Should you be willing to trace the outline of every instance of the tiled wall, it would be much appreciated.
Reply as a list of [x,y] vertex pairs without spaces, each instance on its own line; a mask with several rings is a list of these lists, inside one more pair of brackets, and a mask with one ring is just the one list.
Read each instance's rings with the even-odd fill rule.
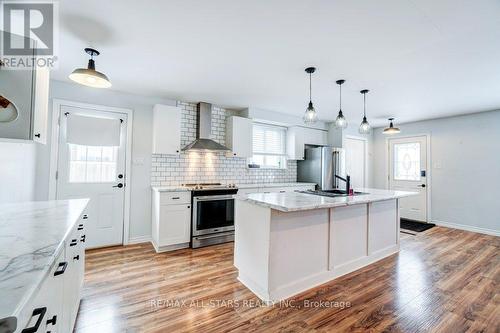
[[[165,186],[178,185],[186,183],[214,182],[243,184],[254,183],[295,182],[297,169],[296,161],[288,161],[286,169],[280,170],[248,169],[246,158],[226,157],[224,153],[202,153],[191,152],[182,153],[178,156],[153,154],[152,159],[152,169],[151,182],[153,186]],[[180,102],[178,104],[182,109],[181,140],[181,146],[183,147],[196,139],[196,104]],[[225,145],[225,125],[226,117],[232,115],[231,111],[214,106],[212,114],[212,139]]]

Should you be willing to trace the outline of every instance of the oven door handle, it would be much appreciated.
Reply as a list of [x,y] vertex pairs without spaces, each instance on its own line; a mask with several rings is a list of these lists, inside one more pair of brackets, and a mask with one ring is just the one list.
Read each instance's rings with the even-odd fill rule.
[[194,200],[197,201],[210,201],[223,200],[227,200],[234,199],[234,195],[216,195],[212,196],[198,196],[194,197]]

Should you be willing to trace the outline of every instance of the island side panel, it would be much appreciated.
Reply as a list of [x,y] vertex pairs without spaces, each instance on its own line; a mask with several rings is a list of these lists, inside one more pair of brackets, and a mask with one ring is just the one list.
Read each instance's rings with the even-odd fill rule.
[[317,209],[297,212],[283,212],[272,210],[271,223],[270,252],[270,271],[269,288],[271,300],[281,300],[308,289],[315,285],[324,282],[328,271],[329,223],[329,209]]
[[270,236],[271,209],[251,204],[237,199],[235,203],[235,231],[234,254],[234,264],[239,272],[238,279],[248,288],[261,299],[265,300],[269,299],[268,287],[269,279],[269,258]]
[[330,261],[329,268],[341,274],[358,268],[365,264],[364,260],[368,257],[368,204],[360,204],[351,206],[337,207],[330,210],[330,237],[331,241],[330,246]]
[[381,258],[393,253],[399,251],[399,209],[397,199],[369,203],[369,223],[368,246],[369,255],[375,258]]

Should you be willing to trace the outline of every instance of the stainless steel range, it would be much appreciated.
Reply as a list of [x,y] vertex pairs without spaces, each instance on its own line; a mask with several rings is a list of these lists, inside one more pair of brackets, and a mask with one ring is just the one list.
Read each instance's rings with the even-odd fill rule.
[[234,184],[206,183],[204,184],[184,184],[184,186],[190,189],[192,194],[192,223],[191,246],[195,248],[216,244],[234,241],[234,196],[238,190]]

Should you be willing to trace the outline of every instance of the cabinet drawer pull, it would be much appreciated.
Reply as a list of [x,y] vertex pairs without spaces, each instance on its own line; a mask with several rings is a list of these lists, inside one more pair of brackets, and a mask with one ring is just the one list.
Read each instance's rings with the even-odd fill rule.
[[61,262],[58,267],[56,271],[54,272],[54,276],[63,275],[67,267],[68,263],[66,262]]
[[81,242],[85,242],[86,236],[87,235],[82,235],[80,240]]
[[79,230],[83,230],[84,228],[83,224],[79,224],[78,228],[76,229]]
[[73,260],[79,260],[79,255],[77,255],[73,257]]
[[36,333],[38,330],[43,320],[44,315],[45,316],[47,309],[46,307],[42,307],[42,308],[35,308],[32,314],[32,318],[38,315],[39,316],[34,326],[27,328],[23,329],[22,332],[23,333]]
[[179,197],[172,197],[173,200],[178,200],[181,198]]
[[281,193],[285,193],[287,191],[282,190],[278,191]]
[[76,239],[72,239],[70,243],[71,248],[72,246],[76,246],[77,244],[77,240]]
[[86,214],[84,214],[82,218],[83,219],[88,219],[88,215]]
[[57,315],[54,315],[51,319],[47,320],[46,324],[48,325],[50,324],[55,325],[57,321]]

